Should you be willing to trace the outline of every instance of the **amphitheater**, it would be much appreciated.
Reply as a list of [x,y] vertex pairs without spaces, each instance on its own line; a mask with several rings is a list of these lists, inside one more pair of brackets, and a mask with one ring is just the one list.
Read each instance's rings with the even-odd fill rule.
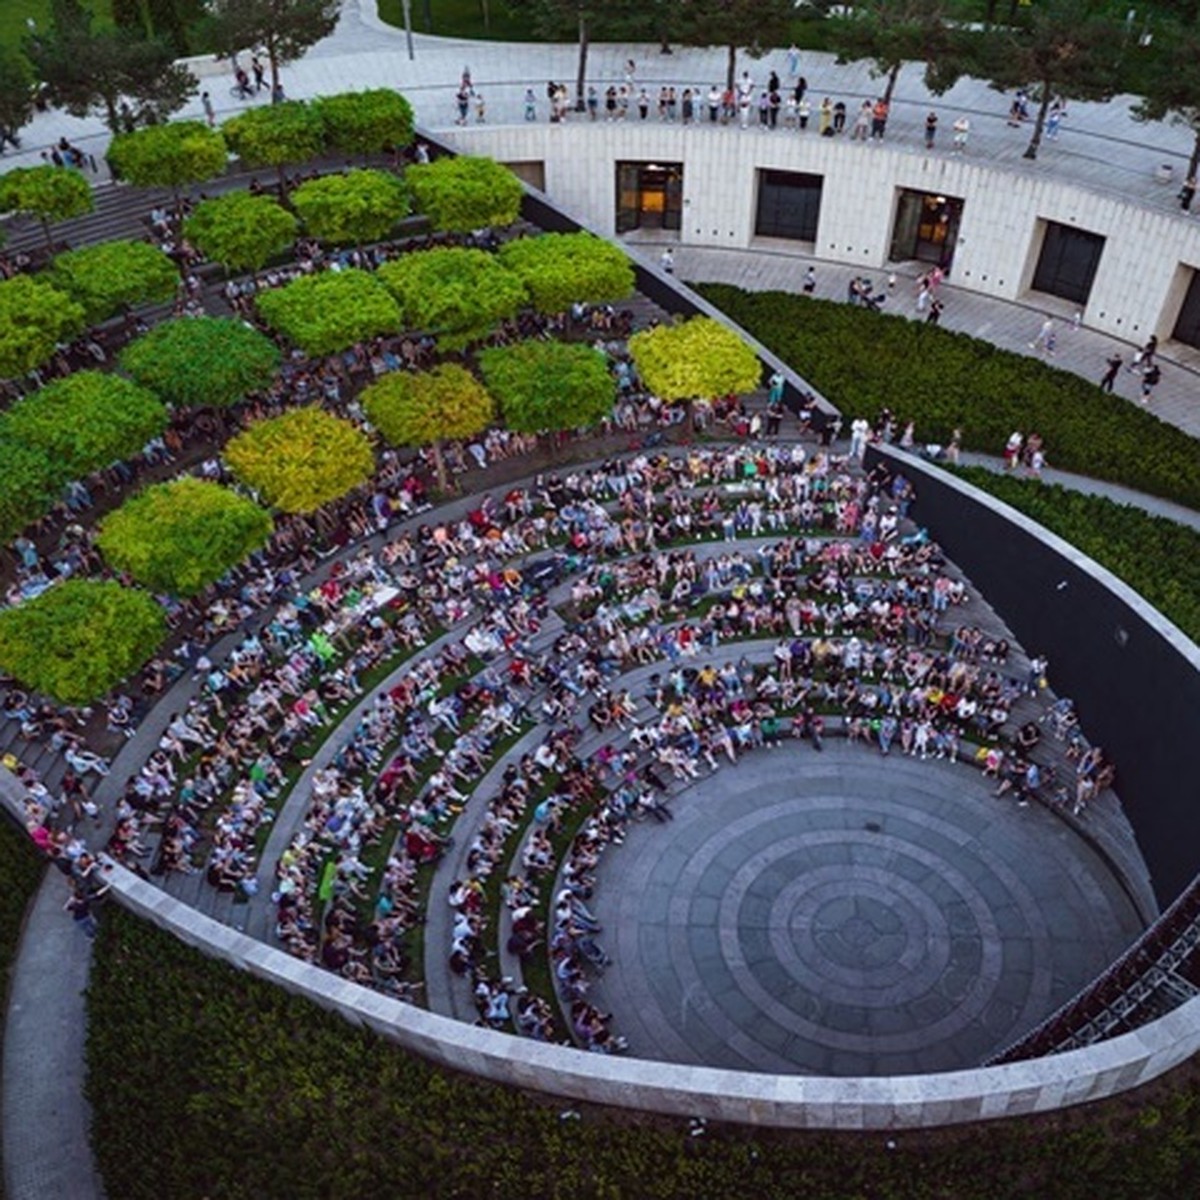
[[[507,458],[461,475],[462,496],[344,540],[297,582],[296,593],[351,579],[356,594],[330,623],[353,660],[370,622],[405,585],[380,552],[436,523],[466,539],[458,568],[509,566],[518,584],[449,612],[413,608],[414,642],[364,661],[371,686],[339,702],[254,829],[245,882],[229,886],[201,846],[186,871],[164,867],[164,846],[110,872],[118,902],[182,940],[460,1072],[569,1100],[749,1125],[815,1129],[893,1129],[937,1126],[1053,1110],[1136,1088],[1200,1049],[1200,895],[1193,744],[1200,730],[1200,649],[1123,582],[1039,525],[919,456],[880,443],[856,464],[836,432],[854,414],[755,343],[765,374],[781,372],[791,414],[780,439],[750,447],[733,425],[712,428],[700,451],[628,429],[569,444],[561,460]],[[1025,167],[980,128],[986,164],[881,147],[866,168],[848,145],[781,146],[661,127],[529,127],[518,115],[523,87],[495,49],[472,46],[476,79],[488,80],[491,126],[452,127],[449,103],[464,47],[422,38],[410,88],[424,138],[437,149],[495,156],[528,181],[522,220],[534,229],[624,234],[636,265],[632,326],[716,310],[654,263],[669,244],[690,278],[799,279],[801,261],[840,281],[861,270],[920,272],[923,252],[896,254],[905,195],[955,197],[954,296],[994,316],[998,343],[1026,338],[1036,308],[1136,345],[1152,330],[1172,330],[1161,415],[1195,433],[1200,228],[1159,204],[1162,145],[1122,146],[1124,179],[1094,154],[1112,131],[1079,115],[1081,151],[1058,175]],[[437,859],[422,871],[417,966],[355,981],[323,943],[292,954],[281,935],[281,863],[307,862],[304,904],[323,906],[321,864],[337,859],[317,797],[339,770],[370,791],[400,745],[400,726],[365,736],[383,695],[402,689],[510,694],[516,704],[450,808],[436,813]],[[784,640],[871,639],[867,618],[822,617],[820,578],[829,562],[836,587],[864,607],[946,583],[957,599],[925,629],[900,627],[898,659],[850,676],[864,694],[904,688],[904,657],[967,663],[1005,699],[999,726],[961,722],[961,744],[882,754],[873,709],[835,689],[823,659],[810,680],[824,730],[786,721],[763,735]],[[563,720],[544,707],[584,650],[604,644],[618,628],[645,653],[602,654],[603,672],[567,705],[577,735],[552,769],[603,761],[602,793],[616,792],[621,770],[661,773],[634,819],[545,785],[520,821],[507,824],[487,870],[478,869],[491,800]],[[647,480],[659,507],[696,515],[708,495],[722,514],[706,532],[672,530],[658,582],[678,584],[682,560],[711,583],[648,618],[635,568],[650,553],[602,536],[620,523],[627,480]],[[725,692],[761,702],[744,744],[680,763],[634,735],[670,721],[707,666],[734,672]],[[339,33],[295,66],[290,95],[329,92],[353,62],[358,83],[397,82],[399,51],[364,5],[349,5]],[[213,712],[203,672],[183,671],[138,718],[91,794],[107,824],[90,839],[103,846],[126,780],[144,766],[179,711]],[[859,527],[778,497],[784,479],[822,480],[841,504],[868,497],[901,476],[915,492],[885,569],[862,558]],[[553,1040],[517,1036],[515,1010],[488,1021],[470,976],[452,967],[462,913],[445,896],[474,877],[488,917],[477,937],[484,975],[510,998],[537,996],[551,1013]],[[554,472],[584,514],[513,542],[506,558],[468,538],[487,497],[543,496]],[[598,926],[577,994],[550,952],[553,905],[572,881],[571,853],[591,831],[601,845],[583,912]],[[546,945],[515,953],[516,920],[499,884],[530,869],[529,847],[540,837],[554,842],[533,907]],[[127,235],[157,198],[103,184],[97,213],[64,232],[73,242]],[[988,747],[1033,724],[1044,785],[999,794]],[[371,871],[337,878],[344,908],[370,911],[388,858],[404,858],[405,827],[393,812],[376,832]],[[67,766],[48,739],[27,738],[8,720],[0,745],[55,790]],[[288,621],[275,600],[200,648],[219,669],[254,636]],[[570,1017],[572,995],[609,1014],[622,1054],[587,1053]],[[781,542],[807,573],[794,593],[815,605],[800,628],[772,598]],[[1075,763],[1094,744],[1118,767],[1117,786],[1076,804]],[[762,231],[768,188],[805,191],[803,229]],[[10,1101],[38,1025],[10,1022],[5,1064],[6,1144]],[[628,691],[633,714],[613,726],[594,718],[597,698]],[[439,758],[481,719],[469,705],[453,726],[435,726]],[[22,821],[28,797],[13,773],[0,769],[4,803]],[[1008,651],[992,659],[955,641],[964,626]],[[1082,741],[1054,725],[1066,696],[1081,716]],[[537,71],[567,75],[570,48],[549,48]],[[679,165],[678,193],[657,195],[662,162]],[[229,311],[215,277],[203,289],[208,312]],[[583,528],[591,540],[573,554],[558,539]],[[366,764],[348,769],[347,748],[374,746]],[[36,231],[13,227],[10,248],[34,244]],[[896,124],[916,128],[916,94]],[[1038,684],[1037,654],[1049,658],[1048,687]],[[497,536],[522,522],[490,515]],[[619,184],[639,171],[636,201]]]

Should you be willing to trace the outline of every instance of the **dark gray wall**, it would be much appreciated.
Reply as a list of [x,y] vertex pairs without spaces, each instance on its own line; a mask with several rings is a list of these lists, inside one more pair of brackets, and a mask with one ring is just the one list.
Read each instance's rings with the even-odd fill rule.
[[[1164,908],[1200,873],[1200,672],[1147,619],[1098,580],[983,500],[974,500],[957,489],[939,469],[909,460],[892,463],[913,481],[918,497],[912,512],[970,578],[1030,653],[1048,654],[1054,689],[1075,699],[1088,739],[1103,746],[1117,766],[1117,789],[1149,869],[1160,906]],[[879,456],[872,448],[867,463]]]

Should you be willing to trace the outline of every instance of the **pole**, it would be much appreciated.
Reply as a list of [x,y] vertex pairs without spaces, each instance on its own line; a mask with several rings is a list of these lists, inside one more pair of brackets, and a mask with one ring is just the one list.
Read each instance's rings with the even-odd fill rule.
[[414,49],[412,25],[412,0],[402,0],[403,16],[406,36],[407,54],[409,61],[414,60]]

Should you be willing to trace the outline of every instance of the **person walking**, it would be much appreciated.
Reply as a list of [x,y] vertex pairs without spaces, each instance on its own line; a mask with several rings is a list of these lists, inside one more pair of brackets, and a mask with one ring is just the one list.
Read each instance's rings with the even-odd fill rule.
[[527,88],[524,97],[524,117],[525,121],[530,122],[535,121],[537,116],[536,109],[536,97],[532,88]]
[[1194,199],[1197,188],[1197,178],[1194,175],[1186,180],[1182,186],[1179,194],[1180,206],[1181,210],[1185,212],[1189,212]]
[[1054,320],[1048,316],[1043,322],[1035,338],[1029,345],[1031,349],[1037,350],[1045,347],[1049,349],[1049,343],[1054,334]]
[[955,153],[964,153],[967,146],[970,130],[970,120],[965,114],[956,119],[953,125],[953,143]]
[[1116,378],[1123,363],[1122,357],[1117,353],[1106,359],[1106,370],[1099,383],[1100,389],[1112,394]]
[[944,311],[945,306],[941,300],[934,298],[931,303],[928,314],[926,317],[926,323],[932,325],[939,325],[941,316]]
[[210,128],[214,128],[216,123],[216,115],[209,91],[204,91],[201,95],[201,102],[207,123]]
[[814,295],[816,284],[816,278],[815,269],[810,265],[806,270],[803,281],[802,288],[803,293],[807,295]]
[[1147,406],[1155,388],[1161,380],[1161,370],[1157,363],[1151,363],[1151,365],[1143,371],[1141,387],[1141,403]]
[[664,249],[660,257],[660,267],[663,272],[669,275],[674,274],[674,262],[672,249],[671,251],[670,247]]
[[935,111],[930,111],[927,115],[924,128],[925,146],[927,150],[932,150],[934,147],[936,132],[938,124],[938,117]]

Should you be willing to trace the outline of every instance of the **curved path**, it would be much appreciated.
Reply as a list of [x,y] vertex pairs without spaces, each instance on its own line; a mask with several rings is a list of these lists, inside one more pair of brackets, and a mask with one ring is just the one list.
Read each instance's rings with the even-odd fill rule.
[[735,1069],[828,1075],[905,1075],[973,1066],[1048,1015],[1101,971],[1143,928],[1124,890],[1095,852],[1053,813],[1037,805],[1019,810],[970,767],[891,756],[838,740],[818,756],[806,743],[787,742],[773,751],[760,750],[680,793],[671,826],[634,825],[624,846],[604,856],[593,905],[614,961],[594,988],[595,1002],[612,1011],[637,1056]]

